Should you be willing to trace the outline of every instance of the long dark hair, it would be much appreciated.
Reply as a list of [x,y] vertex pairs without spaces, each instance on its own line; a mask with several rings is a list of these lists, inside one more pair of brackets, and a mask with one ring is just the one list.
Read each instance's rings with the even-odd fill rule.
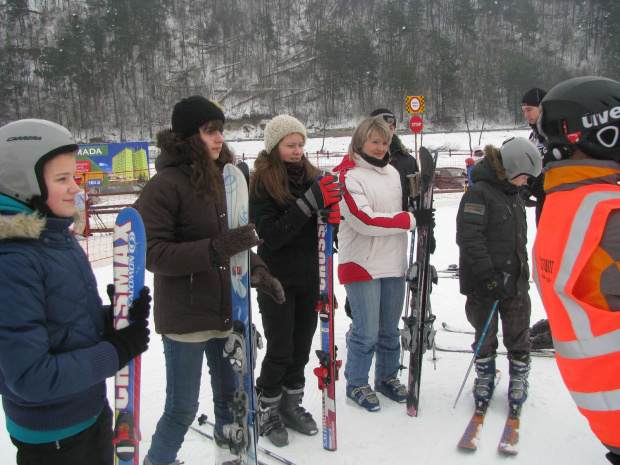
[[[230,163],[234,163],[234,155],[225,142],[223,143],[219,158],[214,161],[210,156],[199,132],[187,138],[190,146],[190,153],[194,167],[191,177],[192,182],[196,190],[196,195],[201,196],[208,202],[216,200],[221,200],[219,198],[223,182],[222,171],[225,164]],[[211,132],[218,131],[223,132],[223,122],[218,120],[213,120],[204,125],[201,130]]]
[[[289,177],[286,167],[279,154],[278,146],[277,146],[269,153],[264,150],[260,152],[254,164],[254,172],[251,178],[250,187],[251,194],[260,195],[263,188],[269,196],[281,204],[286,204],[288,200],[294,199],[289,188]],[[318,176],[319,171],[304,155],[301,160],[304,168],[304,172],[303,183],[314,180]]]

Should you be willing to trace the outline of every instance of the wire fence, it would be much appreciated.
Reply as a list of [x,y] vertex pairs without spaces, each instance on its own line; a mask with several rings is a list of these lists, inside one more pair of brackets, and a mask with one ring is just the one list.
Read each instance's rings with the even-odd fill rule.
[[[84,192],[78,195],[82,197],[82,202],[76,202],[84,222],[76,221],[74,233],[92,263],[112,258],[112,246],[114,222],[121,208],[133,207],[149,177],[156,174],[152,162],[149,168],[150,176],[143,171],[136,176],[136,172],[95,172],[81,173]],[[468,152],[447,151],[439,153],[435,182],[435,194],[441,196],[461,194],[464,190],[464,183],[466,179],[465,160],[470,156]],[[306,153],[306,157],[318,168],[323,171],[330,171],[342,161],[345,153],[314,152],[316,153]],[[237,162],[245,161],[252,172],[257,155],[247,155],[237,156]]]

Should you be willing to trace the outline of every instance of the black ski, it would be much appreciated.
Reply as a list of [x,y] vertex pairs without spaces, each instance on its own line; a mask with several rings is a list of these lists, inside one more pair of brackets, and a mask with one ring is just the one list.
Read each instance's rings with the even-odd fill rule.
[[[537,357],[548,357],[550,358],[555,357],[555,351],[550,349],[535,349],[530,351],[530,355]],[[443,352],[464,353],[473,354],[473,350],[470,348],[449,348],[435,345],[435,349],[438,351]],[[507,352],[498,350],[496,354],[503,355],[507,355]]]
[[[429,295],[431,291],[432,282],[437,282],[437,275],[429,262],[430,254],[429,250],[432,231],[429,226],[419,226],[417,232],[416,261],[412,264],[407,272],[408,291],[412,293],[409,315],[403,317],[404,325],[404,331],[407,335],[406,347],[410,352],[407,400],[407,413],[411,416],[417,416],[419,409],[420,384],[423,355],[428,349],[433,347],[435,331],[433,325],[435,317],[432,313]],[[421,147],[419,154],[420,176],[420,197],[418,209],[432,209],[433,196],[434,175],[438,152],[434,151],[432,155],[425,147]]]
[[[445,322],[442,322],[442,327],[443,327],[445,331],[453,333],[455,333],[473,335],[475,334],[475,332],[471,330],[466,330],[454,327]],[[498,333],[496,337],[502,337],[502,333]]]

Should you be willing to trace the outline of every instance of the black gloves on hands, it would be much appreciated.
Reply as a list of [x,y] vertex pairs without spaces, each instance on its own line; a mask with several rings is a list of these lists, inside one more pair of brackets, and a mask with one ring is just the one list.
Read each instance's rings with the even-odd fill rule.
[[211,246],[217,258],[225,260],[238,253],[249,249],[262,243],[256,233],[254,224],[249,224],[233,229],[228,229],[221,231],[219,235],[212,239]]
[[141,320],[147,320],[150,314],[150,311],[152,298],[150,295],[150,289],[146,286],[141,289],[139,293],[139,297],[133,301],[129,309],[128,316],[130,321],[135,322]]
[[436,209],[432,208],[430,209],[420,209],[416,211],[412,212],[412,213],[415,218],[416,222],[416,226],[428,226],[433,229],[435,226],[434,213]]
[[532,198],[533,194],[528,185],[524,185],[519,187],[519,191],[518,192],[520,197],[522,198],[524,202],[526,207],[530,207],[538,205],[537,204],[537,200],[536,198]]
[[270,296],[276,303],[281,304],[285,301],[285,293],[279,280],[271,275],[269,273],[264,267],[260,266],[260,267],[255,268],[251,275],[251,284],[258,290]]
[[[150,290],[146,285],[139,291],[139,297],[132,302],[128,312],[128,317],[130,321],[145,320],[149,319],[152,298],[150,295]],[[110,318],[113,323],[114,321],[115,286],[115,284],[108,284],[106,292],[110,300]]]
[[128,326],[118,330],[109,331],[104,340],[110,343],[116,350],[119,362],[119,370],[123,368],[128,362],[144,352],[148,349],[149,337],[150,331],[148,328],[148,321],[145,319],[139,319]]
[[485,288],[494,299],[500,301],[504,299],[508,296],[509,291],[505,283],[505,278],[502,274],[489,271],[479,275],[480,280],[484,283]]
[[312,214],[324,209],[328,206],[333,204],[339,202],[342,197],[342,184],[338,183],[336,178],[330,175],[326,175],[320,179],[316,180],[300,199],[297,200],[297,205],[307,216],[311,216]]
[[133,301],[128,311],[128,318],[132,323],[128,326],[118,330],[113,329],[114,321],[114,311],[115,287],[112,283],[107,285],[107,293],[111,303],[110,310],[111,324],[105,335],[104,340],[112,344],[117,353],[119,364],[119,370],[123,368],[128,362],[148,349],[149,336],[150,332],[148,328],[148,318],[150,314],[151,302],[150,289],[146,286],[141,289],[139,293],[139,297]]
[[334,203],[327,208],[319,211],[318,213],[323,222],[329,224],[336,225],[340,224],[341,218],[339,203]]

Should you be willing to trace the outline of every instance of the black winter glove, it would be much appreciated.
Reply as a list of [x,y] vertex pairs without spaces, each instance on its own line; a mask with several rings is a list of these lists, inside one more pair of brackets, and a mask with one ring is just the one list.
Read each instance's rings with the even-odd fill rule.
[[271,275],[269,273],[264,267],[260,266],[260,267],[255,268],[251,275],[251,284],[258,290],[270,296],[276,303],[281,304],[285,301],[285,293],[279,280]]
[[537,202],[536,198],[532,199],[533,194],[528,185],[522,185],[524,186],[520,186],[518,191],[519,195],[523,200],[525,204],[525,206],[530,207],[538,205],[537,204]]
[[328,206],[333,204],[339,202],[342,197],[342,184],[338,183],[335,177],[327,175],[320,179],[316,180],[300,199],[296,202],[299,207],[307,216],[311,216],[312,214],[324,209]]
[[148,328],[148,320],[141,319],[121,329],[111,331],[106,335],[105,340],[113,345],[117,353],[119,364],[119,370],[123,368],[128,362],[144,352],[148,349],[149,337],[150,331]]
[[505,278],[500,274],[489,271],[479,275],[480,280],[481,280],[491,296],[496,300],[500,301],[504,299],[508,296],[509,291],[505,283]]
[[212,239],[211,244],[212,249],[216,252],[217,258],[225,260],[238,253],[249,249],[262,243],[256,233],[254,224],[249,224],[233,229],[226,229],[221,231],[219,235]]
[[[146,286],[140,290],[138,298],[133,301],[128,313],[128,318],[132,321],[141,320],[139,319],[147,320],[150,314],[151,303],[152,299],[150,295],[150,289]],[[113,323],[114,319],[115,284],[107,284],[107,294],[110,300],[110,319]]]
[[431,230],[431,234],[430,238],[429,247],[430,254],[434,254],[434,253],[436,249],[436,241],[435,237],[434,232],[435,231]]
[[412,212],[415,218],[416,222],[416,226],[429,226],[434,229],[435,223],[434,216],[435,208],[430,209],[420,209],[416,211]]
[[128,315],[129,319],[133,322],[141,320],[146,320],[149,318],[151,306],[152,297],[150,295],[150,289],[146,286],[141,289],[139,293],[139,297],[133,301],[129,309]]

